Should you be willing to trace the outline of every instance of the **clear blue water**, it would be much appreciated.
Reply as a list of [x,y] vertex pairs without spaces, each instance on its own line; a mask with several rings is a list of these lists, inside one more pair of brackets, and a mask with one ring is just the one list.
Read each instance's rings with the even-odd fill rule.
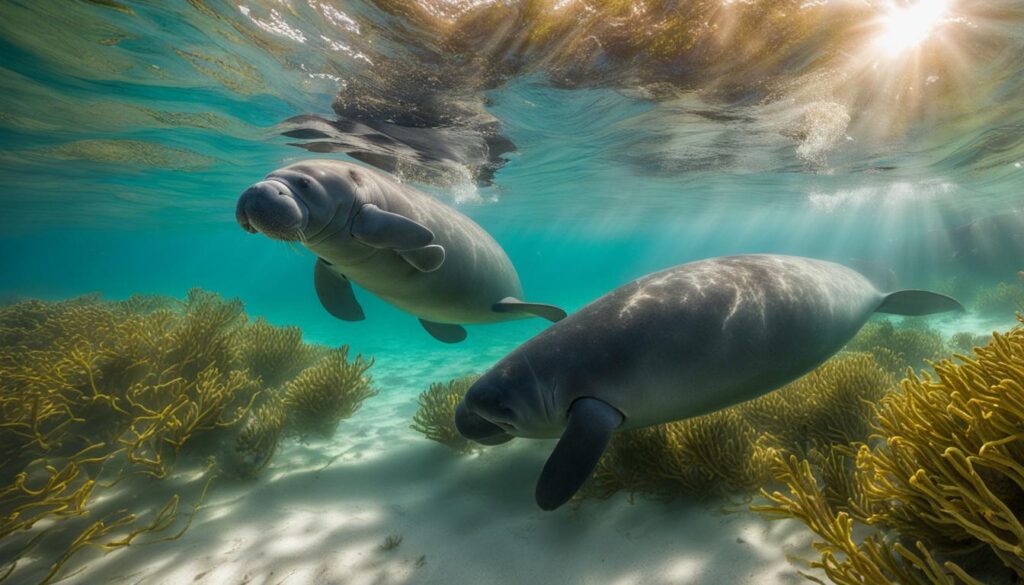
[[[769,2],[771,19],[743,20],[757,3],[647,3],[644,14],[601,19],[569,2],[552,2],[539,13],[566,26],[559,41],[531,41],[527,31],[542,18],[524,8],[544,3],[425,0],[414,2],[361,1],[89,2],[7,0],[0,7],[0,276],[0,299],[59,299],[96,291],[113,300],[139,292],[184,296],[194,286],[242,299],[250,315],[301,326],[306,338],[375,356],[374,374],[383,392],[414,396],[430,382],[482,370],[546,326],[540,319],[469,327],[469,340],[453,347],[436,343],[413,318],[357,289],[368,319],[349,324],[330,319],[314,298],[311,254],[240,230],[233,215],[240,191],[278,166],[313,156],[366,160],[366,142],[317,154],[302,149],[319,139],[282,135],[307,123],[286,121],[300,114],[409,131],[423,140],[385,153],[385,168],[475,219],[502,244],[519,271],[528,298],[573,310],[639,275],[698,258],[744,252],[788,253],[844,261],[860,257],[892,268],[907,286],[930,286],[959,274],[978,286],[1017,279],[1013,259],[981,273],[951,261],[949,230],[974,220],[1024,210],[1024,5],[1017,1],[953,2],[921,43],[894,55],[874,46],[887,31],[885,3]],[[717,38],[696,24],[668,48],[644,37],[683,6],[722,26]],[[518,24],[510,27],[473,25],[477,17]],[[445,156],[416,151],[423,144],[444,147]],[[428,113],[413,123],[400,117],[419,108]],[[495,135],[515,145],[514,151],[495,147]]]

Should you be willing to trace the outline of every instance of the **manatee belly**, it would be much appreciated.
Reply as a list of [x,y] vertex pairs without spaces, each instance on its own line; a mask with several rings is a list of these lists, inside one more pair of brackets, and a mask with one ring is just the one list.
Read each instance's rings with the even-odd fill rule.
[[492,305],[506,297],[522,298],[522,289],[517,273],[502,249],[490,241],[476,242],[442,233],[436,241],[445,247],[446,255],[444,263],[435,271],[427,273],[418,271],[396,253],[388,251],[380,251],[367,261],[355,265],[334,267],[358,285],[398,308],[425,320],[441,323],[469,324],[495,322],[523,318],[529,316],[493,312]]

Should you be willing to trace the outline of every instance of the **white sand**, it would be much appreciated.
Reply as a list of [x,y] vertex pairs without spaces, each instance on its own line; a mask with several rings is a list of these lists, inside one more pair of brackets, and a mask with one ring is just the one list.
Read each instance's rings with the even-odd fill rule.
[[[552,442],[519,441],[476,456],[460,457],[407,428],[416,402],[406,391],[392,392],[370,399],[352,419],[343,422],[332,442],[308,446],[292,443],[280,451],[258,481],[216,483],[190,529],[180,540],[126,548],[104,555],[87,550],[68,563],[62,583],[231,584],[517,584],[770,584],[805,582],[785,559],[787,552],[810,558],[809,533],[795,521],[769,521],[744,510],[726,514],[715,509],[722,505],[638,500],[632,505],[624,495],[544,514],[533,504],[533,485]],[[21,564],[12,582],[28,582],[49,560]],[[379,547],[389,535],[401,535],[401,545],[387,552]],[[167,495],[150,489],[149,497],[157,506]],[[148,497],[137,489],[125,489],[121,496]]]
[[[534,481],[554,442],[521,440],[471,456],[459,456],[408,428],[416,406],[415,395],[434,379],[443,379],[474,371],[500,356],[472,349],[440,352],[428,347],[399,354],[385,351],[372,371],[382,394],[368,400],[352,419],[342,422],[332,441],[308,445],[287,442],[257,481],[216,480],[191,529],[176,541],[131,546],[105,555],[90,549],[77,554],[64,570],[62,583],[231,584],[342,584],[346,585],[439,584],[563,584],[612,585],[805,583],[785,556],[815,558],[809,532],[796,521],[769,521],[732,502],[631,501],[624,495],[544,514],[533,503]],[[203,483],[180,468],[176,477],[160,482],[124,484],[100,500],[107,505],[122,505],[133,510],[156,509],[176,490],[184,493],[183,516]],[[39,550],[36,557],[22,561],[8,583],[33,583],[45,574],[57,551]],[[1006,324],[961,317],[935,323],[946,335],[963,330],[982,332],[1006,328]],[[400,545],[385,551],[380,545],[391,535],[401,536]]]

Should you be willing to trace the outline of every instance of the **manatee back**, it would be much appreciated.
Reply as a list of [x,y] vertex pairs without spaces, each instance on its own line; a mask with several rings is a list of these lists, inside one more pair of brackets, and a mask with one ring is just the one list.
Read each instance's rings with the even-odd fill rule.
[[841,348],[855,334],[878,305],[883,296],[857,272],[833,263],[789,256],[755,255],[718,258],[678,266],[640,279],[611,292],[537,337],[538,344],[529,357],[536,364],[549,345],[558,348],[563,369],[574,374],[562,381],[559,402],[567,405],[581,396],[592,396],[605,400],[626,414],[626,428],[692,417],[759,396],[810,371]]

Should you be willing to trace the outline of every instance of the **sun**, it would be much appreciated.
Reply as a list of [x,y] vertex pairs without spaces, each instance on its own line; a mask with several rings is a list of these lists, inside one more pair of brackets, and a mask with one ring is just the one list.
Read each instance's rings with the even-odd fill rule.
[[878,20],[880,31],[875,40],[875,48],[889,57],[897,57],[922,45],[947,19],[951,0],[917,0],[913,2],[903,2],[889,1],[884,8],[884,13]]

